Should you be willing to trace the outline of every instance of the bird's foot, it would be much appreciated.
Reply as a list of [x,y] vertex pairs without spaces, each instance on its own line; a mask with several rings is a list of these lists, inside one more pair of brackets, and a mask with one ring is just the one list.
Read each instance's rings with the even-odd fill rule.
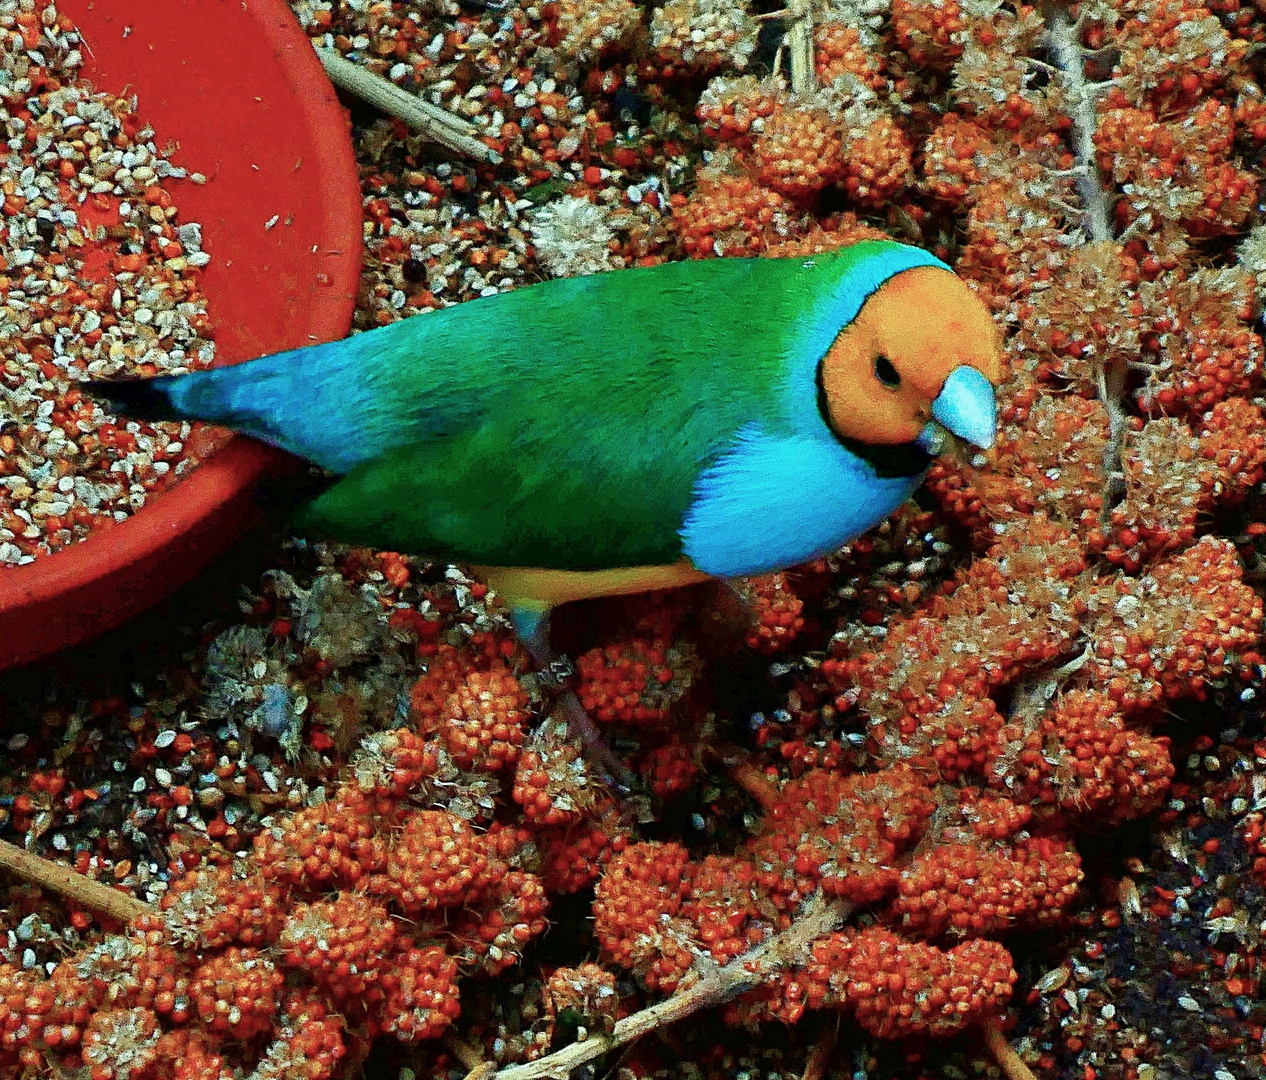
[[557,656],[543,663],[534,656],[534,660],[538,667],[537,677],[540,685],[555,694],[574,691],[576,679],[576,668],[567,656]]
[[558,699],[558,707],[571,735],[580,739],[585,757],[591,766],[597,770],[607,784],[619,795],[623,796],[632,791],[635,778],[628,766],[618,758],[610,748],[576,695],[568,689]]
[[635,778],[630,769],[613,752],[574,692],[576,677],[575,667],[567,657],[556,654],[549,643],[549,610],[512,608],[512,616],[521,640],[536,666],[541,686],[556,695],[557,706],[570,734],[580,739],[585,758],[617,795],[626,795],[632,790]]

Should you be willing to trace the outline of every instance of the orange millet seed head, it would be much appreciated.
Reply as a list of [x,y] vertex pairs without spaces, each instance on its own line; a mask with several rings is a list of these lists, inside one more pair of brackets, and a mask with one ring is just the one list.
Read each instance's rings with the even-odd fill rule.
[[440,736],[458,768],[497,772],[512,767],[516,764],[526,737],[525,728],[529,718],[529,696],[508,667],[499,664],[486,671],[472,671],[447,700],[440,723]]
[[190,994],[198,1018],[209,1030],[239,1039],[250,1039],[271,1029],[277,1015],[278,999],[286,978],[268,957],[255,948],[232,946],[205,961],[194,970],[190,986]]
[[340,892],[334,899],[295,905],[289,912],[278,941],[284,964],[304,971],[345,1007],[358,1004],[363,1009],[382,998],[379,978],[384,965],[395,950],[396,926],[383,906],[361,893]]
[[442,810],[422,810],[410,814],[394,838],[387,860],[386,874],[374,879],[372,888],[386,895],[405,913],[414,914],[423,910],[458,906],[475,900],[504,867],[490,862],[485,839],[454,813]]
[[157,1076],[158,1046],[161,1035],[157,1016],[149,1009],[138,1008],[101,1010],[94,1014],[84,1035],[82,1051],[83,1059],[89,1068],[91,1080],[154,1080]]
[[401,946],[385,969],[383,982],[386,998],[383,1010],[383,1028],[405,1042],[420,1042],[438,1037],[460,1014],[461,1010],[457,980],[457,962],[441,947],[417,947],[402,941]]

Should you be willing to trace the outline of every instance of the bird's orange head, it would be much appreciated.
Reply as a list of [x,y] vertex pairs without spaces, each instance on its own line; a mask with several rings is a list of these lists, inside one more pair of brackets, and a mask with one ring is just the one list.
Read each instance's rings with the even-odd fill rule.
[[895,273],[867,298],[855,317],[838,335],[822,361],[819,374],[825,414],[838,436],[871,444],[892,445],[916,442],[933,454],[941,451],[945,430],[983,449],[992,445],[997,415],[993,389],[1001,375],[1001,335],[984,303],[959,277],[942,267],[920,266]]

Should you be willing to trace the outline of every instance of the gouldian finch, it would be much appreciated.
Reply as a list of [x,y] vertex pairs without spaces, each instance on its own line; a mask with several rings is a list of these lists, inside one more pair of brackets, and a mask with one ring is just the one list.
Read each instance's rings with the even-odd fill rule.
[[509,602],[521,633],[536,638],[549,607],[568,600],[769,572],[826,554],[880,522],[912,493],[948,433],[984,449],[993,443],[996,415],[993,386],[1000,374],[999,334],[984,304],[945,264],[923,250],[893,242],[867,242],[807,258],[700,260],[551,281],[412,317],[359,335],[203,372],[136,382],[89,383],[87,388],[117,414],[154,419],[201,419],[231,428],[313,461],[339,478],[303,513],[300,528],[344,541],[470,563]]

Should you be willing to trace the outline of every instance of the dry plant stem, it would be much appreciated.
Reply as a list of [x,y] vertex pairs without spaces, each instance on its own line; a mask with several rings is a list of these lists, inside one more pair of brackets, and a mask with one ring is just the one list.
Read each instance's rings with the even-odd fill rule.
[[1088,645],[1080,654],[1056,668],[1039,671],[1014,685],[1010,698],[1010,707],[1007,714],[1009,719],[1022,722],[1026,731],[1034,730],[1050,702],[1062,689],[1069,678],[1080,670],[1091,658],[1091,650]]
[[997,1021],[992,1019],[984,1025],[984,1038],[986,1046],[1008,1080],[1035,1080],[1034,1074],[1011,1047],[1002,1033]]
[[785,38],[788,52],[792,91],[796,93],[804,93],[813,90],[817,86],[813,40],[814,23],[811,14],[812,0],[790,0],[788,7],[789,23]]
[[778,801],[779,793],[777,786],[768,779],[749,761],[744,761],[731,767],[729,774],[733,782],[753,798],[765,810],[769,812]]
[[501,156],[476,137],[476,128],[465,120],[421,99],[330,49],[317,48],[316,52],[330,80],[338,87],[414,128],[425,138],[445,146],[455,152],[494,164],[501,160]]
[[1096,126],[1096,97],[1093,87],[1085,80],[1084,57],[1076,26],[1063,10],[1056,9],[1048,19],[1048,39],[1052,54],[1061,73],[1063,86],[1069,102],[1073,146],[1078,172],[1077,187],[1084,203],[1083,212],[1085,228],[1092,240],[1100,241],[1113,239],[1109,201],[1102,185],[1098,169],[1094,141]]
[[1109,421],[1109,436],[1103,454],[1104,493],[1101,520],[1106,524],[1110,517],[1111,509],[1117,504],[1125,489],[1122,454],[1128,427],[1128,418],[1122,404],[1122,400],[1127,372],[1123,364],[1108,368],[1101,365],[1098,371],[1098,394],[1108,413]]
[[617,758],[608,746],[592,720],[574,693],[567,691],[561,695],[558,701],[559,714],[566,724],[570,734],[581,739],[586,760],[598,771],[615,795],[621,797],[631,791],[636,782],[636,778],[626,765]]
[[720,968],[702,975],[698,981],[668,998],[619,1021],[610,1036],[592,1036],[583,1042],[573,1044],[531,1063],[508,1068],[495,1073],[495,1080],[566,1080],[574,1069],[625,1044],[701,1011],[722,1003],[762,983],[767,975],[803,960],[812,942],[840,925],[852,912],[852,905],[843,900],[828,900],[819,893],[810,903],[804,915],[789,928]]
[[566,725],[570,736],[580,740],[586,761],[608,786],[621,804],[637,780],[634,774],[613,753],[575,693],[565,688],[553,691],[561,679],[564,683],[574,675],[575,669],[570,659],[556,655],[549,641],[548,614],[536,629],[519,637],[536,667],[545,689],[556,693],[555,714]]
[[30,881],[61,895],[85,908],[125,922],[136,916],[153,910],[150,905],[85,876],[66,866],[30,853],[8,842],[0,841],[0,867],[7,869],[23,879]]
[[465,1080],[478,1080],[495,1072],[495,1067],[484,1061],[476,1049],[450,1031],[443,1036],[444,1045],[463,1067],[469,1071]]
[[833,1058],[838,1038],[838,1017],[832,1022],[828,1021],[823,1027],[814,1043],[805,1067],[802,1080],[824,1080]]
[[[1085,52],[1080,43],[1078,27],[1062,8],[1056,8],[1047,19],[1048,41],[1068,99],[1077,172],[1077,187],[1083,203],[1083,220],[1086,231],[1093,242],[1113,240],[1110,199],[1104,188],[1098,168],[1094,139],[1097,121],[1095,88],[1086,82],[1084,67]],[[1101,369],[1099,373],[1099,395],[1109,414],[1109,439],[1104,452],[1104,472],[1106,483],[1103,514],[1105,518],[1116,503],[1121,485],[1121,457],[1127,426],[1127,417],[1121,403],[1126,371]]]

